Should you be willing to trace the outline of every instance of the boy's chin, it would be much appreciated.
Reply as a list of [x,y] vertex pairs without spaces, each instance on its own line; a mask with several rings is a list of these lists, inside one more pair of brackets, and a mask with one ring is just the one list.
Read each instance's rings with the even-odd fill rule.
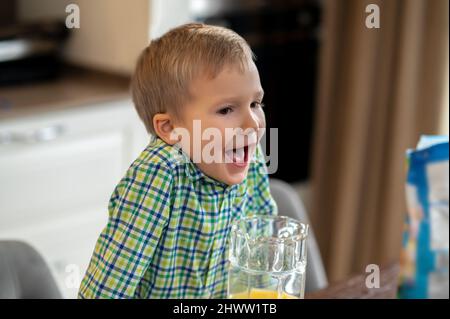
[[222,177],[221,175],[221,181],[225,183],[230,186],[242,183],[245,179],[246,178],[248,173],[248,169],[245,169],[239,172],[231,172],[226,169]]
[[240,176],[226,177],[224,181],[223,179],[222,182],[226,183],[229,186],[235,185],[239,184],[243,182],[246,176],[246,173],[245,176]]
[[211,177],[216,180],[226,184],[230,186],[242,183],[247,176],[248,172],[248,164],[244,167],[237,168],[232,165],[224,163],[219,164],[207,165],[199,165],[201,170],[207,175]]

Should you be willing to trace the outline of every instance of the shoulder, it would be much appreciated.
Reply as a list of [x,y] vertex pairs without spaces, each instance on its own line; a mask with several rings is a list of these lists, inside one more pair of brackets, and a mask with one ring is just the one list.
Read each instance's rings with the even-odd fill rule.
[[168,169],[173,169],[182,164],[183,160],[182,156],[177,148],[164,142],[164,141],[159,138],[153,138],[146,147],[137,158],[132,165],[137,167],[141,166],[145,166],[160,167]]
[[179,154],[179,150],[175,147],[168,144],[158,138],[153,138],[145,148],[133,162],[128,169],[120,184],[123,186],[128,185],[131,183],[138,183],[142,187],[158,185],[162,187],[166,188],[175,181],[179,180],[179,175],[183,175],[185,172],[185,165],[184,158]]
[[142,170],[150,172],[159,171],[168,175],[173,175],[179,173],[185,166],[187,160],[185,155],[176,147],[168,144],[159,138],[154,137],[129,168],[133,170]]

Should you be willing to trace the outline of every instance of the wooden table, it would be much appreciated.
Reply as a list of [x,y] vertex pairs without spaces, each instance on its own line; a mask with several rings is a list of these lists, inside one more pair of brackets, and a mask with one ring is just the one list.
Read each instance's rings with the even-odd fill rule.
[[395,263],[380,268],[380,287],[370,289],[366,287],[365,281],[368,274],[361,274],[353,276],[346,280],[335,284],[331,284],[326,288],[312,293],[306,294],[306,299],[347,299],[351,298],[364,299],[389,299],[396,298],[397,289],[398,285],[399,265]]

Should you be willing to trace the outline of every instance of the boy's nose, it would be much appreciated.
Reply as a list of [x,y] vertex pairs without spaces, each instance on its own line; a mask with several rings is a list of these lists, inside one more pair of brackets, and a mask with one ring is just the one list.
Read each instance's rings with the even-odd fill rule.
[[244,122],[243,120],[242,127],[244,130],[249,129],[257,130],[264,124],[260,123],[262,119],[260,119],[250,110],[248,110],[245,115]]

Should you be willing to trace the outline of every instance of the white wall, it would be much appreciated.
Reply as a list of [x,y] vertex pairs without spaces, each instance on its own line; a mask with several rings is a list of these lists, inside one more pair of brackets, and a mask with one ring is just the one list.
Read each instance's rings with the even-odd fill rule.
[[149,37],[152,38],[159,37],[169,30],[178,25],[183,24],[188,22],[192,22],[190,11],[193,9],[192,4],[199,3],[199,1],[185,0],[150,0],[150,7],[151,25],[149,25]]

